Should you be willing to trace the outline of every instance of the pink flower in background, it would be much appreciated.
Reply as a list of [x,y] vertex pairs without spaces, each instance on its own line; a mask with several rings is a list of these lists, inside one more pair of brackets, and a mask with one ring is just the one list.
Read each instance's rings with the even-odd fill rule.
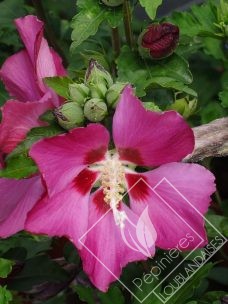
[[[50,48],[43,36],[43,23],[34,16],[27,16],[15,20],[15,23],[25,47],[25,49],[8,58],[3,65],[0,71],[0,77],[13,99],[6,102],[2,109],[2,120],[0,126],[0,168],[4,167],[3,155],[11,152],[16,146],[20,142],[24,139],[27,133],[31,128],[44,125],[44,123],[39,120],[39,116],[48,110],[60,104],[61,100],[54,92],[45,86],[42,79],[49,76],[65,75],[66,73],[62,65],[60,57]],[[30,178],[19,180],[14,179],[0,178],[0,195],[1,199],[0,204],[0,237],[7,237],[19,231],[24,229],[24,224],[28,213],[46,191],[39,176],[35,176]]]
[[7,59],[0,70],[0,77],[9,93],[13,99],[6,102],[2,109],[2,120],[0,128],[0,149],[5,153],[11,152],[20,141],[23,140],[27,133],[32,128],[45,124],[39,120],[39,116],[49,109],[59,105],[62,101],[53,91],[46,87],[42,78],[54,76],[62,76],[66,74],[61,62],[61,59],[56,52],[49,47],[47,42],[43,35],[44,24],[34,16],[27,16],[15,20],[16,27],[25,46],[25,49],[18,52]]
[[[25,226],[27,230],[33,233],[43,233],[52,236],[67,236],[80,251],[84,269],[95,286],[101,290],[106,291],[110,283],[120,276],[122,268],[131,261],[144,260],[149,256],[134,249],[133,240],[141,239],[134,227],[138,226],[140,231],[154,230],[157,235],[157,240],[154,232],[148,237],[140,241],[147,250],[150,255],[154,254],[154,241],[161,248],[167,249],[177,245],[179,240],[191,231],[174,213],[170,213],[158,199],[150,188],[156,185],[163,177],[167,177],[191,202],[197,210],[203,213],[207,211],[210,201],[210,196],[214,191],[214,177],[209,171],[199,165],[176,163],[192,152],[194,145],[194,139],[193,132],[180,115],[173,111],[158,113],[145,110],[142,104],[133,94],[132,88],[128,86],[124,89],[113,119],[113,138],[116,150],[108,150],[110,139],[109,131],[100,124],[91,124],[84,128],[77,128],[66,134],[42,140],[32,147],[30,154],[37,164],[47,185],[48,193],[30,212]],[[177,195],[161,185],[159,191],[188,224],[194,228],[203,239],[203,245],[207,242],[203,218],[192,212],[182,203]],[[145,173],[138,173],[132,168],[136,166],[159,167]],[[122,202],[122,195],[133,186],[129,193],[130,199],[130,208]],[[84,247],[86,246],[113,273],[111,273]],[[195,240],[186,247],[186,249],[194,248],[199,243]],[[83,240],[84,244],[80,243],[80,239],[86,232],[91,229]],[[91,193],[94,186],[99,188]]]
[[[27,179],[15,180],[17,179],[0,178],[0,237],[4,238],[12,235],[24,229],[24,225],[27,217],[27,213],[31,210],[45,192],[45,188],[42,184],[40,176],[35,176]],[[3,159],[1,162],[1,153],[0,156],[0,170],[4,165]]]

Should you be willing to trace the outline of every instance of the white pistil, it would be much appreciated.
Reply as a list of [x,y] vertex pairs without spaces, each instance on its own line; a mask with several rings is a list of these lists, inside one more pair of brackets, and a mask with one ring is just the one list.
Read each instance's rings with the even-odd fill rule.
[[118,154],[111,155],[107,153],[105,161],[102,162],[101,173],[101,184],[103,188],[104,196],[104,200],[112,209],[115,222],[120,228],[124,228],[124,222],[126,218],[126,213],[118,209],[124,193],[126,188],[124,187],[125,181],[124,172],[124,168],[118,157]]

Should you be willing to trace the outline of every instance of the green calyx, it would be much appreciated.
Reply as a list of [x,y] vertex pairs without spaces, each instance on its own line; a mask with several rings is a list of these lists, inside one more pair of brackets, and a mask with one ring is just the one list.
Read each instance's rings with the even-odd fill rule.
[[84,122],[84,118],[83,109],[75,102],[68,102],[54,111],[54,114],[60,126],[67,130],[73,129],[73,128],[77,127],[82,126]]
[[85,105],[84,108],[84,114],[86,118],[90,121],[95,122],[99,122],[103,120],[106,116],[108,113],[107,105],[106,104],[102,99],[97,98],[93,98],[89,100],[88,100]]

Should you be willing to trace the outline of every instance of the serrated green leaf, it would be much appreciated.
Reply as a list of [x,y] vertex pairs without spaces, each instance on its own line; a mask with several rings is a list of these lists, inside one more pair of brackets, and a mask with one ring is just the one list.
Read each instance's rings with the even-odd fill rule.
[[44,80],[48,87],[49,87],[54,90],[57,94],[67,99],[69,94],[69,83],[70,85],[73,81],[70,78],[66,77],[62,77],[56,76],[54,77],[46,77]]
[[13,267],[14,262],[6,259],[0,258],[0,278],[6,278],[8,275],[12,270],[12,265]]
[[192,6],[190,11],[180,12],[174,12],[172,16],[169,20],[179,26],[182,34],[190,37],[194,37],[203,33],[208,32],[214,37],[214,33],[218,30],[215,25],[217,18],[216,6],[210,1],[208,1],[208,2],[201,5],[194,5]]
[[98,1],[84,0],[83,0],[84,4],[80,0],[77,6],[81,8],[81,11],[73,18],[72,25],[73,30],[72,34],[72,38],[73,42],[71,46],[72,51],[77,47],[84,41],[89,37],[97,33],[98,28],[101,23],[105,18],[106,10],[102,7],[100,6]]
[[142,7],[144,7],[149,17],[153,20],[156,16],[157,8],[162,4],[162,0],[139,0],[140,3]]

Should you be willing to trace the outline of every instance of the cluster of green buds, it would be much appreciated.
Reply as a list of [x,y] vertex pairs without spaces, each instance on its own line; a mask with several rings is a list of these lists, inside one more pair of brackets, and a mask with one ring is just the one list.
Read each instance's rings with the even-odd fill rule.
[[118,82],[114,83],[110,73],[105,70],[97,61],[91,60],[85,75],[84,83],[73,83],[69,84],[69,97],[67,102],[53,112],[58,122],[63,128],[68,130],[77,127],[83,126],[87,119],[89,122],[99,122],[105,119],[108,115],[110,110],[115,108],[121,93],[126,84]]
[[178,99],[176,99],[174,103],[170,106],[169,107],[168,109],[174,110],[181,114],[183,117],[187,119],[188,118],[195,113],[197,106],[197,100],[196,98],[192,98],[192,99],[188,96],[186,96],[186,97]]

